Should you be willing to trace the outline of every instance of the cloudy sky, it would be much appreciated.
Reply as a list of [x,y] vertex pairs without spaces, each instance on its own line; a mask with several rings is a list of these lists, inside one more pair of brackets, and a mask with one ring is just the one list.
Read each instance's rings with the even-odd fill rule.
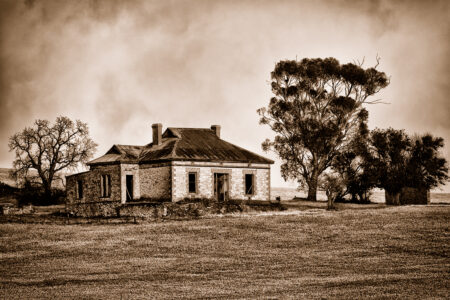
[[[222,124],[222,138],[245,148],[275,159],[274,154],[261,152],[261,142],[272,135],[270,129],[259,125],[256,109],[267,105],[271,95],[269,83],[271,71],[278,60],[308,57],[335,57],[342,63],[365,59],[365,67],[374,66],[377,54],[382,58],[378,69],[391,76],[391,85],[375,96],[389,103],[368,106],[370,127],[406,129],[410,133],[430,133],[444,137],[447,144],[442,154],[450,161],[450,88],[449,84],[450,12],[449,1],[161,1],[36,1],[1,0],[0,6],[0,167],[10,167],[14,155],[8,151],[8,137],[32,123],[37,118],[53,120],[60,114],[87,122],[93,139],[99,144],[97,156],[102,155],[113,143],[144,145],[151,141],[151,123],[161,122],[166,127],[208,127],[212,124]],[[286,186],[280,176],[278,162],[272,169],[272,186]]]

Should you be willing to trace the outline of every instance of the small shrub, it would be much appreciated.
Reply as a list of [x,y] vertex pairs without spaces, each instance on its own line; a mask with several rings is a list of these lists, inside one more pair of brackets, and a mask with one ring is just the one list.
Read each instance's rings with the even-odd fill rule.
[[19,190],[17,199],[18,201],[18,206],[21,207],[31,204],[36,205],[47,201],[43,201],[44,199],[44,193],[42,189],[42,188],[33,185],[29,182],[25,182],[24,187]]
[[18,191],[18,189],[2,182],[0,182],[0,196],[5,196],[16,195]]
[[62,189],[61,189],[56,188],[52,189],[52,197],[51,202],[54,202],[54,204],[65,204],[66,198],[66,191]]
[[359,198],[355,197],[354,198],[350,197],[342,197],[335,199],[334,203],[343,203],[360,204],[371,204],[370,197],[366,197],[361,200]]
[[66,194],[65,190],[54,188],[52,190],[50,199],[46,196],[42,187],[38,185],[33,184],[27,181],[22,188],[16,190],[18,206],[21,207],[31,204],[37,206],[46,206],[60,204],[64,204],[65,202]]

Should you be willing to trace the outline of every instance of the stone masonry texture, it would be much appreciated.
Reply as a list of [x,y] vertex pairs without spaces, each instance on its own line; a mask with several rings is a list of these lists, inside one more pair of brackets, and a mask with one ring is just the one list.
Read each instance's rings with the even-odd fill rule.
[[[93,167],[90,171],[73,175],[67,177],[66,182],[67,200],[67,204],[92,202],[115,201],[121,201],[121,188],[120,165],[103,165]],[[107,174],[111,176],[111,192],[110,197],[101,197],[101,177],[103,174]],[[81,180],[83,188],[83,197],[80,199],[77,198],[77,180]]]
[[121,184],[122,187],[121,192],[121,202],[124,203],[126,202],[126,176],[129,175],[133,176],[133,200],[141,199],[140,198],[140,178],[139,165],[137,164],[120,164]]
[[[230,199],[245,200],[269,200],[270,180],[270,169],[264,165],[262,166],[253,166],[246,164],[230,164],[226,165],[218,163],[211,163],[207,164],[201,163],[189,163],[187,164],[177,164],[172,166],[172,201],[179,201],[185,198],[205,198],[210,199],[214,197],[214,173],[225,173],[229,174],[230,187],[229,194]],[[195,194],[189,194],[187,184],[189,172],[198,172],[198,192]],[[255,175],[255,191],[253,195],[245,195],[245,187],[244,178],[247,173]]]
[[165,166],[141,165],[139,171],[140,182],[141,198],[149,200],[170,200],[171,196],[171,169],[170,165]]
[[[92,166],[90,171],[73,175],[67,177],[67,198],[68,204],[95,202],[115,201],[124,204],[126,200],[126,175],[133,175],[133,200],[156,201],[172,201],[176,202],[188,198],[195,198],[214,199],[214,173],[227,173],[229,180],[229,198],[237,200],[270,200],[270,165],[266,164],[202,162],[169,162],[157,164],[116,164]],[[111,197],[101,197],[100,183],[102,174],[107,174],[111,176]],[[254,193],[250,195],[245,195],[245,174],[254,174]],[[197,193],[188,193],[188,176],[189,172],[195,172],[197,176]],[[76,181],[81,179],[83,186],[83,198],[77,200]]]

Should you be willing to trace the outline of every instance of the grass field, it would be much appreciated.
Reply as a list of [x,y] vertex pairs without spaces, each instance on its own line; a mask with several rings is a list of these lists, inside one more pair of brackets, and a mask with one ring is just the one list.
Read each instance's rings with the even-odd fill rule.
[[67,298],[102,299],[195,298],[388,298],[450,298],[450,206],[443,206],[367,207],[363,209],[343,209],[331,212],[318,208],[296,211],[291,209],[274,215],[258,214],[218,217],[187,221],[174,221],[148,224],[94,225],[0,224],[0,299]]

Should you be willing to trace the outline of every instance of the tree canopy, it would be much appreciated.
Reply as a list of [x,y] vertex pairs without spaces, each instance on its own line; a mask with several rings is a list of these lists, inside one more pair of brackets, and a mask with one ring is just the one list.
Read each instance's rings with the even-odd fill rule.
[[282,160],[281,172],[284,179],[295,179],[303,186],[308,186],[308,199],[315,200],[319,176],[331,165],[336,155],[345,149],[351,142],[352,136],[367,131],[368,111],[363,107],[363,103],[377,103],[377,99],[369,102],[368,98],[378,92],[389,84],[389,80],[385,73],[376,70],[377,66],[365,69],[360,65],[352,63],[342,64],[335,58],[322,58],[311,59],[305,58],[300,61],[288,60],[278,62],[271,74],[271,85],[274,96],[270,100],[268,107],[258,109],[261,124],[267,124],[275,133],[275,138],[271,140],[267,139],[263,144],[263,150],[273,149]]
[[95,151],[97,146],[89,136],[89,132],[87,124],[78,120],[75,122],[66,117],[61,116],[56,119],[55,124],[51,125],[48,120],[35,120],[33,127],[27,127],[22,131],[17,133],[10,137],[9,142],[9,147],[10,151],[14,151],[16,157],[13,163],[14,174],[20,178],[25,178],[30,169],[35,169],[40,177],[45,193],[48,197],[51,195],[51,185],[56,173],[66,168],[74,168],[80,163],[85,163],[91,158]]
[[372,172],[377,178],[377,186],[392,194],[400,192],[403,187],[410,187],[423,188],[428,190],[445,183],[448,178],[448,168],[446,159],[441,156],[439,152],[444,145],[443,139],[439,137],[434,137],[430,134],[426,134],[421,136],[410,137],[402,130],[389,129],[375,129],[371,134],[369,142],[368,164],[372,166]]
[[377,177],[372,171],[372,167],[367,159],[368,151],[368,143],[369,133],[362,135],[357,135],[352,142],[347,148],[336,155],[331,167],[331,171],[337,174],[340,179],[343,186],[342,193],[337,195],[339,199],[347,195],[351,195],[352,201],[365,202],[369,202],[370,191],[376,184]]

